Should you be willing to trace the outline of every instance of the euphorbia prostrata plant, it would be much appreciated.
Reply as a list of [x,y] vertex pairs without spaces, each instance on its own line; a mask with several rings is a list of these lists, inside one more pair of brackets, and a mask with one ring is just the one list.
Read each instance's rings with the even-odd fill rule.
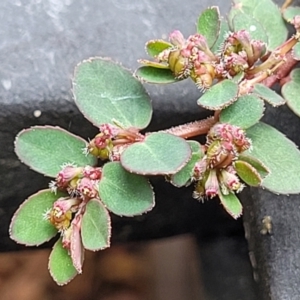
[[[10,227],[10,237],[20,244],[37,246],[59,235],[49,258],[49,270],[54,280],[60,285],[65,284],[82,271],[85,250],[97,251],[109,247],[111,232],[110,213],[122,216],[135,216],[150,211],[154,206],[154,193],[148,178],[155,175],[162,175],[172,184],[178,187],[194,185],[193,197],[202,201],[217,197],[225,209],[234,219],[242,215],[242,206],[237,196],[246,185],[265,188],[277,194],[300,194],[300,153],[295,144],[274,128],[260,121],[266,105],[278,106],[286,104],[300,117],[300,69],[293,69],[300,57],[300,8],[290,6],[281,13],[278,7],[269,0],[235,0],[227,19],[221,19],[218,7],[210,7],[200,14],[195,33],[186,38],[177,29],[171,33],[168,41],[158,39],[146,42],[146,51],[152,60],[140,60],[141,66],[133,75],[119,64],[109,59],[95,57],[82,62],[76,67],[73,79],[73,90],[75,102],[83,115],[99,129],[99,133],[88,142],[59,127],[45,126],[35,126],[20,132],[15,139],[15,150],[20,160],[34,170],[52,178],[48,189],[44,189],[29,197],[19,208],[13,216]],[[174,83],[188,78],[192,79],[199,89],[198,105],[212,111],[211,117],[156,132],[146,132],[152,116],[151,100],[141,82],[161,84]],[[282,97],[270,88],[277,82],[282,86]],[[206,143],[202,145],[191,138],[206,135]],[[292,24],[295,30],[289,38],[286,23]]]

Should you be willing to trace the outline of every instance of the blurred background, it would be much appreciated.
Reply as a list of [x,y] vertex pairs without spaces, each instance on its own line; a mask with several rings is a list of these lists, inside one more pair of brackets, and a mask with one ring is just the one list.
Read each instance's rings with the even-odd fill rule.
[[125,245],[114,245],[109,249],[95,253],[87,251],[82,275],[78,276],[66,286],[60,287],[54,283],[47,269],[48,257],[50,253],[50,249],[34,250],[0,254],[0,300],[7,300],[99,300],[258,300],[256,289],[248,256],[247,244],[242,237],[212,239],[200,242],[192,235],[187,234],[174,237],[139,243],[129,243]]

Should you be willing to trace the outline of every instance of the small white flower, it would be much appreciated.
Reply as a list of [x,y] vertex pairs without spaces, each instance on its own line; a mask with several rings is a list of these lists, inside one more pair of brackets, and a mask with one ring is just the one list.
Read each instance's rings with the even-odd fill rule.
[[57,192],[57,188],[56,181],[51,181],[49,184],[49,188],[52,193],[56,194]]

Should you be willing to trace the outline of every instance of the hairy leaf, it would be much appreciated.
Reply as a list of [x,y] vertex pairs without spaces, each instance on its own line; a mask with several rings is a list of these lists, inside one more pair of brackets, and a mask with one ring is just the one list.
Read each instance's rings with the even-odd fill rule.
[[250,16],[258,21],[263,27],[268,36],[268,50],[274,50],[278,46],[282,44],[286,40],[288,33],[288,31],[286,27],[280,11],[277,5],[271,0],[233,0],[234,4],[231,10],[230,15],[230,19],[234,18],[238,14],[242,12],[243,13]]
[[121,165],[130,172],[143,175],[154,175],[163,174],[161,175],[173,174],[181,170],[191,157],[191,148],[184,139],[168,133],[161,132],[158,132],[147,135],[144,141],[136,143],[128,147],[121,155]]
[[220,122],[224,123],[228,123],[246,129],[252,126],[258,122],[262,118],[264,110],[264,104],[262,100],[257,97],[253,95],[244,95],[240,97],[239,96],[238,100],[228,107],[221,111],[220,118]]
[[189,140],[191,141],[187,141],[191,148],[192,152],[192,156],[188,163],[178,172],[171,176],[170,180],[173,185],[178,187],[182,187],[190,183],[191,178],[193,174],[194,167],[197,161],[199,161],[204,155],[204,154],[199,143],[200,142]]
[[207,43],[210,49],[213,45],[214,45],[219,35],[220,31],[220,15],[219,8],[215,6],[211,6],[213,7],[208,8],[202,12],[198,19],[197,28],[197,32],[203,35],[206,39]]
[[283,96],[286,100],[289,107],[296,115],[300,116],[300,93],[299,95],[300,87],[300,69],[294,69],[290,74],[290,81],[284,84],[281,91]]
[[262,179],[266,177],[270,172],[269,170],[261,161],[254,157],[249,155],[244,154],[240,154],[238,157],[238,160],[243,161],[248,163],[253,167],[254,167],[259,174]]
[[293,47],[292,51],[292,55],[295,60],[300,60],[300,44],[299,42]]
[[236,219],[242,215],[242,211],[243,209],[241,204],[239,200],[234,193],[230,193],[227,195],[225,195],[220,192],[218,193],[221,203],[224,207],[227,212],[235,219]]
[[284,10],[282,15],[285,20],[290,23],[292,22],[294,17],[298,15],[300,15],[300,7],[296,7],[290,6]]
[[211,49],[213,53],[215,53],[219,52],[224,41],[227,33],[230,31],[229,28],[227,21],[223,20],[225,19],[220,19],[220,29],[218,37],[215,43]]
[[96,158],[91,155],[84,155],[83,150],[87,143],[81,138],[70,133],[62,128],[49,126],[35,126],[28,129],[22,130],[17,136],[15,142],[15,151],[21,161],[26,164],[31,168],[36,171],[50,177],[55,177],[61,169],[62,165],[69,163],[76,164],[77,166],[96,165]]
[[250,186],[254,186],[256,187],[261,185],[262,179],[260,176],[260,175],[256,169],[250,164],[244,161],[238,160],[234,163],[235,170],[236,170],[238,175],[244,182]]
[[207,91],[205,93],[202,97],[198,99],[197,103],[201,106],[208,109],[213,110],[218,110],[223,109],[231,104],[237,99],[238,89],[238,84],[226,79],[218,83],[213,86]]
[[123,168],[119,162],[109,162],[103,167],[102,176],[99,185],[99,191],[101,200],[110,211],[118,215],[125,216],[130,216],[139,215],[150,210],[154,207],[154,194],[151,186],[145,177],[135,174],[130,173]]
[[279,95],[274,91],[262,84],[255,84],[252,92],[258,96],[262,99],[266,101],[275,107],[285,104],[286,101]]
[[259,40],[264,42],[268,45],[269,40],[265,29],[261,24],[260,22],[246,13],[241,13],[240,11],[233,19],[233,25],[234,31],[243,30],[244,30],[248,31],[252,39]]
[[163,62],[162,63],[154,61],[151,61],[143,59],[139,59],[138,62],[141,64],[145,66],[152,67],[160,69],[169,69],[169,65],[167,63]]
[[76,67],[73,82],[73,89],[75,101],[79,109],[85,116],[89,120],[96,126],[106,123],[114,123],[115,120],[126,128],[133,127],[141,129],[146,127],[150,122],[152,114],[152,109],[149,96],[141,83],[137,79],[133,77],[131,73],[120,65],[110,60],[102,58],[92,58],[82,62]]
[[61,239],[59,239],[54,246],[50,255],[48,267],[51,275],[55,282],[59,285],[64,285],[71,281],[77,274],[77,272],[74,266],[73,265],[72,260],[69,254],[67,249],[63,248]]
[[81,228],[81,232],[82,240],[84,248],[94,251],[101,250],[107,248],[110,244],[111,228],[111,224],[110,217],[108,212],[104,206],[98,199],[92,199],[87,203],[85,212],[83,216]]
[[156,68],[158,67],[150,66],[145,66],[138,68],[135,72],[135,76],[140,80],[147,83],[160,84],[166,84],[173,83],[178,81],[180,80],[176,79],[174,75],[170,69]]
[[158,40],[151,40],[146,43],[145,48],[146,51],[149,56],[154,57],[155,57],[163,51],[167,49],[172,47],[172,44],[169,43],[164,40],[156,39]]
[[10,233],[10,237],[18,243],[24,244],[28,246],[37,246],[43,243],[48,241],[57,234],[57,230],[45,217],[45,213],[52,207],[54,202],[59,198],[66,195],[62,193],[53,194],[50,190],[42,190],[37,193],[31,196],[23,202],[15,213],[13,217],[11,222],[9,231]]
[[271,126],[260,122],[247,130],[247,136],[252,140],[253,148],[249,154],[258,159],[270,170],[270,174],[262,181],[262,186],[275,193],[284,194],[293,194],[300,193],[300,152],[294,143],[288,139],[280,132]]

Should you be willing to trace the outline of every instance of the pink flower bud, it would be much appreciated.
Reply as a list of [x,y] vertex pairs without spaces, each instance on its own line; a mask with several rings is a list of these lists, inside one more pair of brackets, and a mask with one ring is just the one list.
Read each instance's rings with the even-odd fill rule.
[[169,41],[175,46],[179,47],[179,48],[183,47],[185,43],[185,39],[183,35],[180,31],[176,30],[172,32],[169,37]]
[[112,139],[116,137],[118,134],[120,130],[119,128],[110,124],[107,123],[105,124],[100,125],[99,129],[104,136],[108,139]]
[[253,57],[255,63],[258,59],[259,59],[265,54],[267,50],[266,48],[266,44],[264,42],[256,40],[252,40],[254,41],[251,41],[251,45],[253,50]]
[[223,168],[220,172],[220,182],[225,185],[225,186],[230,192],[237,191],[242,191],[240,190],[244,187],[243,186],[239,179],[237,175],[227,171],[224,169]]
[[211,198],[215,197],[218,193],[219,189],[219,184],[217,176],[216,171],[215,169],[212,169],[209,173],[208,177],[205,183],[205,192],[206,196],[210,197]]
[[83,176],[88,178],[92,180],[100,180],[102,173],[102,169],[98,167],[96,167],[86,166],[83,171]]
[[206,158],[203,158],[195,164],[193,172],[193,178],[194,180],[198,180],[202,178],[208,166],[207,163]]
[[70,182],[71,181],[77,177],[81,176],[82,174],[83,168],[81,167],[77,167],[70,165],[66,165],[58,174],[56,178],[56,184],[58,188],[66,188]]
[[298,30],[299,32],[300,26],[300,16],[298,15],[296,15],[293,19],[291,23],[293,24],[297,32]]
[[88,178],[84,177],[78,182],[77,187],[76,189],[83,198],[87,197],[90,198],[94,198],[98,197],[98,192],[97,185],[99,182],[99,180],[92,180]]
[[76,211],[78,209],[78,205],[81,203],[80,199],[74,198],[66,198],[62,197],[55,201],[51,210],[48,212],[47,217],[49,219],[50,223],[54,225],[59,231],[66,230],[70,225],[70,224],[72,217],[72,213]]
[[193,34],[195,35],[191,35],[187,40],[187,48],[193,48],[195,47],[205,52],[210,49],[207,43],[206,39],[203,35],[199,34]]

